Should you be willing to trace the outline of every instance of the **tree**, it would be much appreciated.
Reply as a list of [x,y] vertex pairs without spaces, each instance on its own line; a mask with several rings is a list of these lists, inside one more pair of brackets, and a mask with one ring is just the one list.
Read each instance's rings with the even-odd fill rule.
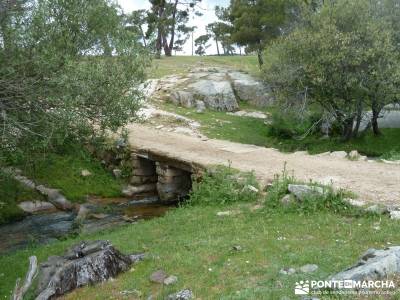
[[133,31],[141,40],[145,48],[148,46],[148,41],[146,40],[150,37],[146,34],[144,27],[148,20],[147,19],[147,14],[146,10],[136,10],[131,13],[131,14],[127,16],[127,21],[126,19],[128,29]]
[[201,56],[206,54],[206,49],[211,46],[207,44],[210,38],[210,35],[206,34],[198,37],[195,41],[195,45],[197,48],[195,52],[196,54]]
[[136,88],[143,79],[147,56],[142,47],[138,44],[136,35],[126,29],[120,10],[111,1],[99,0],[39,0],[16,5],[1,11],[0,28],[0,39],[8,42],[0,44],[0,120],[2,128],[0,158],[17,151],[44,150],[56,144],[62,144],[67,138],[84,141],[107,130],[116,130],[134,118],[140,97],[140,93]]
[[229,11],[229,18],[233,26],[232,41],[242,46],[246,46],[248,51],[252,52],[253,51],[257,52],[259,66],[261,67],[263,63],[263,57],[262,52],[266,45],[282,33],[282,28],[287,22],[296,5],[296,1],[270,0],[231,0]]
[[382,108],[387,104],[394,101],[399,93],[399,54],[396,50],[393,28],[384,19],[375,17],[376,11],[375,6],[383,3],[377,0],[336,0],[323,5],[319,11],[308,14],[304,27],[297,29],[287,36],[280,39],[271,47],[264,73],[265,78],[273,84],[278,96],[293,105],[306,104],[315,104],[334,118],[339,126],[343,139],[348,140],[358,135],[359,126],[365,112],[369,107],[373,112],[372,123],[375,135],[379,133],[377,119]]
[[149,0],[152,5],[148,20],[149,20],[149,32],[157,32],[156,45],[156,58],[160,58],[162,50],[163,49],[166,56],[171,56],[173,50],[180,50],[180,48],[187,40],[193,28],[186,25],[189,20],[190,12],[195,12],[196,4],[202,0],[190,0],[186,2],[179,2],[179,0]]

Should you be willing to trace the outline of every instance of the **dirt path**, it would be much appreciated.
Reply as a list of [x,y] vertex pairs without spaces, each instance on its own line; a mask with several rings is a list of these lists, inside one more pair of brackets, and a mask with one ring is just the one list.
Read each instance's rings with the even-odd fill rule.
[[245,171],[254,171],[258,179],[265,184],[271,181],[275,174],[281,173],[286,162],[288,171],[293,172],[296,178],[305,181],[314,181],[327,184],[332,182],[335,187],[343,188],[355,192],[361,200],[389,204],[400,204],[400,166],[373,162],[355,161],[327,156],[310,155],[302,153],[285,154],[273,149],[212,139],[204,140],[175,133],[160,131],[141,125],[133,124],[128,127],[129,131],[129,141],[133,148],[151,152],[184,162],[197,164],[206,167],[211,165],[222,164],[227,165],[231,162],[232,167]]

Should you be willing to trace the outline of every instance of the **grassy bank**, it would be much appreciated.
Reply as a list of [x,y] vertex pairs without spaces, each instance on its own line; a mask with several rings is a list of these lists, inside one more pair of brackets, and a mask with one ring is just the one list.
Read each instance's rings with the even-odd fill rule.
[[203,57],[195,56],[174,56],[172,57],[163,57],[160,59],[154,59],[152,65],[148,71],[148,78],[159,78],[168,75],[186,73],[195,67],[225,67],[232,68],[246,72],[258,77],[260,73],[258,66],[257,59],[255,56],[201,56]]
[[18,207],[18,203],[25,200],[42,200],[41,195],[27,188],[6,174],[0,172],[0,225],[16,220],[23,218],[24,214],[22,210]]
[[[12,166],[22,169],[22,174],[34,180],[35,183],[58,189],[72,202],[81,202],[85,200],[88,195],[94,195],[102,197],[116,197],[121,196],[123,181],[115,178],[102,164],[80,145],[67,145],[61,149],[42,154],[32,154],[29,159],[23,158],[16,159]],[[17,206],[20,201],[45,200],[40,194],[24,186],[11,177],[1,173],[0,178],[0,224],[2,224],[21,219],[24,215],[23,211]],[[82,170],[88,170],[92,175],[85,177],[81,176]]]
[[[277,191],[282,191],[282,183],[271,191],[263,207],[255,206],[255,200],[239,197],[236,203],[223,203],[217,200],[231,193],[235,193],[234,189],[219,189],[222,194],[214,194],[211,187],[219,183],[207,181],[206,187],[197,187],[197,194],[206,200],[214,196],[216,201],[202,203],[198,201],[171,211],[164,217],[129,225],[112,230],[59,242],[46,246],[39,246],[0,257],[0,298],[8,297],[17,276],[22,276],[26,270],[29,255],[37,255],[40,262],[54,254],[61,254],[65,248],[81,239],[108,239],[125,253],[138,252],[148,252],[148,258],[134,266],[131,270],[106,283],[77,290],[67,295],[64,299],[146,299],[151,294],[157,299],[161,299],[168,294],[184,288],[190,288],[198,299],[279,299],[285,295],[292,300],[295,281],[310,279],[324,279],[329,275],[353,264],[362,253],[370,247],[379,248],[400,243],[400,222],[370,215],[357,216],[326,207],[314,210],[282,209],[268,203],[276,203]],[[163,286],[150,283],[148,275],[160,268],[168,273],[178,276],[178,282],[172,286]],[[278,273],[282,268],[289,267],[297,268],[307,264],[316,264],[320,267],[316,272],[309,274],[298,273],[289,276]],[[224,217],[217,216],[218,211],[230,211],[235,213]],[[128,296],[122,296],[121,291],[132,291]],[[239,251],[233,250],[232,246],[241,246]]]
[[[340,138],[321,139],[320,137],[313,136],[309,136],[303,139],[288,139],[278,138],[269,134],[269,125],[264,124],[264,120],[247,117],[242,117],[234,116],[221,112],[207,110],[204,114],[197,114],[194,109],[190,109],[181,107],[177,107],[171,104],[163,104],[164,109],[186,116],[201,123],[202,127],[201,129],[204,134],[211,138],[227,140],[235,142],[275,148],[285,152],[303,151],[307,151],[311,154],[315,154],[330,151],[346,151],[357,150],[364,155],[387,158],[395,157],[400,151],[400,129],[381,129],[383,135],[375,136],[369,131],[365,136],[346,142],[341,141]],[[254,110],[254,108],[244,107],[247,110]]]

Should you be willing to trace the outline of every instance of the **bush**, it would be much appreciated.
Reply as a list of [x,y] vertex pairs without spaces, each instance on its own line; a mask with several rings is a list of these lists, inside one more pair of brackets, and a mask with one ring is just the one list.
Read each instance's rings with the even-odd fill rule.
[[[38,1],[8,1],[0,11],[0,76],[1,86],[0,97],[2,133],[1,140],[0,159],[10,153],[21,152],[28,157],[31,152],[45,151],[54,144],[63,144],[66,139],[72,136],[82,140],[109,130],[116,130],[134,118],[142,97],[138,87],[144,78],[147,56],[136,35],[126,29],[124,16],[113,1],[105,0],[88,1],[84,0],[72,0],[68,1],[56,0],[42,0]],[[96,130],[92,129],[95,123]]]
[[[271,187],[268,189],[268,193],[266,199],[266,208],[271,211],[294,212],[304,214],[310,214],[322,211],[327,211],[348,216],[358,216],[368,214],[360,208],[353,206],[343,199],[353,196],[350,193],[342,190],[336,192],[329,186],[325,186],[317,185],[324,189],[324,195],[320,196],[311,195],[300,201],[293,201],[293,203],[289,205],[284,205],[281,203],[281,199],[288,194],[288,184],[305,184],[295,180],[294,176],[288,176],[287,172],[284,170],[281,176],[276,176]],[[309,185],[314,185],[313,183],[309,183]]]
[[[379,15],[383,9],[383,1],[349,0],[339,0],[335,1],[326,1],[317,11],[305,11],[304,22],[289,34],[274,42],[266,53],[266,62],[263,69],[265,81],[271,85],[278,100],[291,103],[295,107],[314,105],[323,110],[340,125],[340,132],[344,140],[356,137],[358,132],[354,123],[359,123],[367,110],[372,110],[371,124],[375,134],[379,134],[377,119],[381,110],[386,104],[391,103],[398,98],[399,90],[399,57],[393,24],[387,18],[388,10]],[[396,5],[392,5],[393,10],[400,10]]]
[[248,202],[255,201],[258,197],[258,193],[251,190],[253,186],[258,189],[258,183],[253,173],[240,173],[230,167],[217,167],[215,170],[204,175],[199,182],[194,182],[190,197],[187,203],[191,205],[223,205],[238,202]]
[[277,111],[272,114],[272,122],[268,129],[268,135],[284,139],[299,138],[306,135],[311,134],[318,132],[319,127],[318,122],[319,119],[317,114],[310,115],[306,115],[302,117],[299,114],[292,111]]

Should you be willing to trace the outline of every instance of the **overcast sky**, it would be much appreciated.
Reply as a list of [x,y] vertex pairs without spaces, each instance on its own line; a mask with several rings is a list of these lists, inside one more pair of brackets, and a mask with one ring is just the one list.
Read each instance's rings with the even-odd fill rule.
[[[200,17],[194,16],[190,21],[188,25],[191,26],[198,26],[194,33],[194,39],[199,36],[206,33],[205,28],[206,25],[217,20],[214,11],[215,6],[217,5],[225,7],[229,5],[229,0],[202,0],[199,5],[200,10],[204,15]],[[127,14],[128,13],[134,10],[142,9],[146,9],[150,8],[150,4],[148,0],[116,0]],[[177,54],[184,55],[191,55],[191,40],[190,38],[184,46],[183,51]],[[214,41],[210,41],[211,46],[206,50],[207,54],[217,54],[216,46]]]

